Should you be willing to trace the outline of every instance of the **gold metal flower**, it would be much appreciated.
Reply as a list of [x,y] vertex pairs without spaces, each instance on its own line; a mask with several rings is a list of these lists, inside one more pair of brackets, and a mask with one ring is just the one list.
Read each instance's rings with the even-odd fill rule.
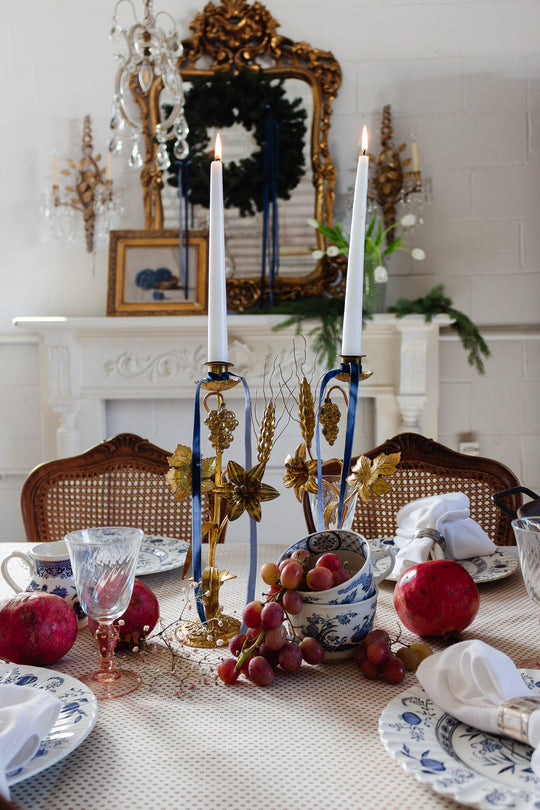
[[261,502],[272,500],[279,496],[279,492],[274,488],[261,482],[265,467],[265,463],[259,463],[249,471],[245,471],[242,466],[230,459],[226,468],[227,481],[215,487],[212,491],[227,499],[227,513],[230,521],[239,518],[245,510],[258,523],[261,519]]
[[370,494],[381,495],[392,491],[392,484],[386,479],[397,472],[397,466],[400,460],[401,454],[400,452],[387,455],[382,453],[371,461],[368,457],[362,455],[358,459],[346,481],[357,489],[360,497],[364,503],[368,503]]
[[[178,445],[173,455],[167,458],[170,468],[165,477],[177,501],[183,500],[187,496],[191,495],[192,480],[191,475],[191,464],[192,452],[190,448],[182,445]],[[201,489],[206,490],[212,489],[215,483],[215,476],[217,468],[217,461],[216,457],[201,460]]]
[[289,454],[285,461],[286,472],[283,479],[285,487],[294,489],[297,500],[301,503],[303,491],[317,493],[317,461],[311,459],[306,461],[306,446],[303,442],[296,450],[294,457]]

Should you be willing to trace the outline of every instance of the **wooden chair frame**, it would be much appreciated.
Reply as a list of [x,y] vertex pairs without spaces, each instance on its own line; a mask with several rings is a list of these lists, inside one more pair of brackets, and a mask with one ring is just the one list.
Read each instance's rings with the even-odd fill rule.
[[[392,492],[382,496],[371,496],[368,505],[358,499],[353,522],[353,530],[369,538],[393,536],[396,528],[395,517],[399,509],[406,504],[421,497],[448,492],[462,491],[470,498],[470,513],[472,518],[479,523],[496,545],[516,545],[510,517],[492,503],[491,495],[520,485],[511,469],[492,459],[461,454],[433,440],[415,433],[402,433],[364,454],[372,459],[381,453],[389,454],[401,452],[401,459],[397,473],[391,478]],[[316,531],[315,521],[311,509],[308,495],[304,493],[303,506],[308,532]],[[337,459],[322,463],[323,474],[340,474],[341,468]],[[521,495],[517,492],[507,503],[515,512],[521,503]]]
[[[90,526],[136,526],[146,533],[187,540],[191,540],[191,498],[176,502],[165,476],[169,468],[167,459],[171,453],[134,434],[122,433],[93,447],[79,455],[42,463],[31,471],[23,485],[21,496],[21,510],[27,541],[34,542],[61,540],[68,531]],[[213,507],[213,495],[203,494],[203,513],[209,516]],[[222,519],[226,513],[226,503],[222,503]]]

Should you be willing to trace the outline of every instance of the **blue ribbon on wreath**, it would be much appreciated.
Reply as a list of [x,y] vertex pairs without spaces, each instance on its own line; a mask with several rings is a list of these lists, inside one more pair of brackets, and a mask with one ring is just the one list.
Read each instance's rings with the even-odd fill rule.
[[[189,296],[189,171],[190,161],[177,161],[178,192],[179,208],[179,248],[180,270],[180,278],[184,288],[185,299],[187,300]],[[185,238],[182,237],[185,232]]]
[[260,308],[264,306],[266,279],[266,271],[268,265],[268,280],[269,302],[273,307],[274,299],[274,280],[279,268],[279,233],[278,210],[278,186],[277,186],[279,167],[280,139],[280,124],[276,121],[269,107],[265,127],[265,137],[263,162],[263,235],[261,281],[261,289],[259,303]]
[[320,413],[325,390],[329,382],[340,373],[350,373],[349,393],[343,462],[338,505],[338,512],[337,527],[341,528],[343,516],[343,507],[346,489],[346,479],[348,475],[351,462],[358,397],[358,387],[362,368],[361,363],[353,362],[341,363],[340,369],[334,369],[326,373],[322,380],[319,398],[316,426],[317,483],[317,527],[319,531],[324,531],[324,515],[322,491],[322,465],[320,439]]
[[[244,390],[244,439],[245,469],[249,470],[251,466],[252,451],[251,446],[251,400],[248,384],[244,377],[229,371],[222,375],[211,372],[197,384],[195,396],[191,469],[192,473],[192,553],[193,577],[196,584],[195,590],[197,611],[202,624],[207,622],[204,607],[202,588],[202,520],[201,497],[201,436],[200,413],[200,391],[203,383],[209,381],[219,381],[226,380],[232,376],[242,382]],[[249,521],[249,562],[246,603],[254,600],[257,571],[257,524],[250,516]],[[219,520],[219,515],[213,518]]]

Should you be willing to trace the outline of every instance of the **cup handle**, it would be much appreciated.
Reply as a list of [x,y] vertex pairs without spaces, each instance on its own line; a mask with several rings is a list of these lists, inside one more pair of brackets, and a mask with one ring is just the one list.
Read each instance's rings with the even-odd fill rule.
[[385,549],[376,550],[372,549],[372,556],[379,561],[386,558],[388,560],[388,564],[386,568],[383,572],[376,575],[374,573],[374,584],[377,585],[391,574],[395,563],[395,552],[390,546]]
[[35,565],[32,559],[28,555],[23,552],[18,551],[14,551],[7,556],[2,562],[0,568],[3,577],[13,590],[17,593],[24,591],[25,588],[16,583],[8,571],[8,564],[11,559],[18,557],[28,566],[31,578],[35,572]]

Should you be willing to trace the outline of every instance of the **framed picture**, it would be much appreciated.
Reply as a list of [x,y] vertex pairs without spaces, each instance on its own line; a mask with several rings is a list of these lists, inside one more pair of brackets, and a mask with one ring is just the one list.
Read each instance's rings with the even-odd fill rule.
[[207,272],[208,234],[206,230],[190,231],[187,235],[183,234],[183,246],[180,252],[178,230],[119,230],[110,232],[107,316],[168,315],[201,315],[207,313]]

